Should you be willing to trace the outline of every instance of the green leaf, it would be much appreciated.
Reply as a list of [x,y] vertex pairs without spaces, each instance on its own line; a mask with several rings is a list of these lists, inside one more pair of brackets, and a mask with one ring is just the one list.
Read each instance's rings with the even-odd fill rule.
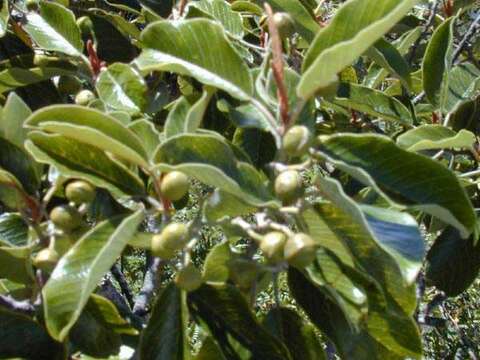
[[[340,169],[350,174],[365,184],[372,186],[379,192],[383,194],[382,189],[401,195],[407,202],[416,204],[414,208],[424,211],[458,228],[461,232],[462,236],[467,237],[473,232],[476,226],[476,218],[473,207],[465,191],[460,184],[454,173],[439,163],[425,156],[409,152],[398,147],[387,137],[367,134],[357,135],[340,134],[322,138],[319,150]],[[423,186],[428,182],[429,186]]]
[[[226,357],[230,359],[229,355],[233,350],[227,339],[226,332],[233,337],[252,353],[254,358],[274,360],[281,359],[292,359],[284,344],[268,333],[256,320],[243,296],[235,287],[228,285],[217,286],[209,285],[203,285],[200,289],[188,294],[188,303],[191,312],[202,319],[208,326],[213,336],[219,343]],[[238,356],[232,358],[237,360]]]
[[61,344],[55,342],[39,324],[28,317],[20,314],[11,312],[0,307],[0,358],[25,358],[43,360],[59,360],[64,358],[63,350]]
[[288,308],[281,307],[270,310],[264,321],[264,325],[277,337],[283,340],[289,349],[293,360],[321,360],[326,359],[326,355],[312,325],[305,323],[303,319],[294,311]]
[[23,127],[24,122],[31,114],[31,110],[19,96],[12,91],[7,98],[7,100],[1,112],[0,119],[0,136],[9,141],[18,147],[23,149],[24,141],[26,140],[28,131]]
[[153,122],[149,121],[145,119],[141,119],[133,121],[127,127],[136,134],[139,139],[141,139],[143,147],[148,155],[149,159],[151,159],[162,140],[162,136],[156,128]]
[[244,34],[241,14],[232,10],[230,4],[224,0],[199,0],[201,1],[191,2],[188,8],[188,11],[186,15],[187,18],[194,17],[208,17],[218,21],[222,25],[225,30],[234,36],[242,38]]
[[417,151],[438,149],[461,148],[471,149],[477,139],[472,132],[461,129],[458,133],[446,127],[439,125],[431,125],[427,124],[408,131],[401,135],[397,139],[397,144],[401,147],[410,151]]
[[28,118],[26,122],[26,126],[44,131],[56,133],[111,153],[123,159],[143,167],[148,168],[147,155],[145,150],[142,145],[141,141],[136,135],[117,120],[97,110],[80,106],[72,105],[52,105],[54,106],[45,107],[37,111]]
[[203,278],[204,282],[215,284],[219,284],[226,283],[229,278],[229,263],[233,256],[233,254],[230,248],[229,242],[225,240],[225,242],[215,245],[209,252],[205,260],[204,268],[203,273]]
[[449,296],[453,297],[459,295],[469,287],[477,278],[480,271],[480,245],[475,243],[473,237],[466,239],[461,239],[460,235],[456,229],[448,226],[438,237],[429,251],[427,255],[427,264],[426,275],[427,283],[435,286]]
[[0,6],[0,38],[3,37],[6,33],[8,25],[9,17],[8,0],[2,0]]
[[187,313],[186,315],[185,293],[179,289],[171,282],[160,294],[155,302],[150,319],[146,328],[142,333],[139,348],[139,360],[157,360],[164,359],[181,360],[188,359],[189,352],[186,331]]
[[300,96],[308,100],[318,90],[326,87],[337,81],[337,73],[353,63],[355,59],[361,55],[380,38],[386,33],[410,10],[417,0],[384,0],[380,7],[377,2],[366,0],[350,0],[345,3],[336,13],[329,25],[318,33],[308,51],[303,64],[303,74],[297,90]]
[[28,226],[20,215],[16,213],[3,213],[0,217],[0,244],[6,244],[10,246],[24,246],[28,245]]
[[216,189],[207,199],[204,205],[204,209],[203,210],[206,217],[210,221],[220,221],[228,217],[232,217],[246,215],[254,211],[255,207],[251,206],[232,194]]
[[0,93],[5,93],[5,92],[29,85],[36,84],[60,75],[68,75],[73,74],[71,70],[65,68],[45,67],[36,67],[28,68],[12,67],[0,71]]
[[96,85],[97,92],[101,100],[109,107],[116,110],[124,111],[135,114],[142,112],[146,105],[146,97],[147,87],[145,81],[136,70],[129,65],[121,63],[114,63],[100,73]]
[[39,2],[40,13],[34,12],[28,12],[26,16],[27,22],[24,28],[38,46],[44,50],[60,52],[69,55],[77,57],[82,56],[83,43],[81,37],[81,32],[75,21],[74,13],[59,4],[51,2]]
[[68,333],[79,317],[88,300],[98,283],[120,255],[130,239],[136,232],[139,225],[144,219],[144,210],[140,210],[127,217],[115,217],[100,223],[87,233],[62,257],[42,291],[44,302],[44,309],[47,328],[52,337],[61,341],[67,337]]
[[423,85],[426,96],[429,102],[437,108],[444,109],[448,92],[448,84],[453,58],[453,38],[454,34],[455,18],[451,17],[445,21],[436,29],[429,42],[425,54],[423,64]]
[[109,157],[102,151],[94,147],[60,135],[51,135],[40,132],[32,131],[29,135],[29,139],[26,143],[26,148],[32,155],[36,161],[55,166],[61,174],[68,178],[69,177],[86,180],[99,187],[107,189],[115,195],[130,194],[141,194],[145,192],[144,186],[142,181],[139,177],[122,165]]
[[227,360],[224,356],[221,350],[217,344],[211,336],[208,336],[203,342],[199,352],[198,353],[194,359],[197,360],[210,360],[214,359],[219,360]]
[[103,297],[96,295],[91,295],[82,313],[77,321],[70,331],[69,340],[76,348],[84,354],[100,358],[106,357],[117,354],[122,344],[121,334],[123,333],[136,335],[137,331],[131,327],[129,323],[121,317],[113,303]]
[[408,126],[411,126],[413,122],[411,114],[407,107],[398,100],[385,94],[381,91],[375,90],[364,86],[351,83],[341,83],[338,88],[336,98],[332,100],[334,104],[343,106],[343,107],[355,110],[377,117],[387,120],[397,121]]
[[[300,0],[268,0],[267,2],[271,5],[272,9],[276,12],[286,12],[290,14],[294,22],[296,31],[308,42],[312,42],[315,37],[317,33],[321,28],[317,21],[313,17],[305,7]],[[258,0],[254,1],[259,5],[263,7],[264,1]]]
[[378,64],[387,69],[389,73],[394,74],[402,83],[407,89],[411,89],[412,83],[410,73],[410,67],[396,47],[389,42],[380,38],[368,52],[368,55]]
[[22,185],[15,177],[15,176],[8,172],[0,169],[0,201],[7,207],[11,209],[17,210],[21,210],[26,207],[29,207],[29,196],[25,191]]
[[242,100],[247,100],[253,95],[253,82],[247,66],[240,56],[229,42],[221,25],[211,20],[205,19],[192,19],[190,20],[180,20],[175,22],[167,21],[159,21],[148,26],[142,33],[141,41],[146,49],[140,55],[135,62],[143,72],[158,71],[169,71],[193,77],[205,84],[221,89]]
[[23,246],[19,247],[13,246],[0,246],[0,278],[4,278],[18,283],[27,284],[32,284],[34,280],[34,275],[30,260],[32,249],[28,246]]
[[452,112],[459,108],[459,106],[467,102],[475,99],[479,93],[480,87],[480,70],[475,65],[468,63],[462,63],[452,68],[449,73],[448,80],[448,94],[446,95],[445,110],[449,112]]
[[220,136],[207,134],[185,134],[172,137],[161,144],[154,158],[158,168],[165,171],[178,170],[187,174],[210,186],[217,187],[224,191],[241,198],[245,202],[257,205],[275,204],[273,196],[264,184],[266,177],[250,165],[237,159],[231,147]]

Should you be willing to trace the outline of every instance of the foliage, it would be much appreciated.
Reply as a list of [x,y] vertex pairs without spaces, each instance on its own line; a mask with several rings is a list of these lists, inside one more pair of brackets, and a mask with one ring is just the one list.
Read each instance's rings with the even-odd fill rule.
[[337,356],[344,359],[412,359],[460,356],[476,358],[478,327],[464,329],[463,323],[479,322],[471,307],[479,301],[473,287],[480,270],[480,228],[476,212],[480,203],[478,188],[480,149],[477,139],[480,71],[476,33],[480,20],[480,11],[474,1],[358,0],[337,1],[309,0],[193,0],[189,1],[119,0],[5,0],[0,3],[0,335],[0,358],[57,359],[256,359],[279,360],[322,359]]

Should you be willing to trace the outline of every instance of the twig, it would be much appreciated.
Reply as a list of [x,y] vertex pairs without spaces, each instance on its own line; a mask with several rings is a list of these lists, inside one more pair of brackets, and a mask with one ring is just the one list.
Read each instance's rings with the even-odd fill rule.
[[135,302],[133,308],[133,314],[144,317],[149,311],[148,306],[152,297],[153,297],[155,289],[156,289],[159,281],[159,271],[162,266],[162,262],[159,258],[155,257],[149,257],[147,270],[145,274],[143,285],[139,293],[135,299]]
[[439,5],[437,0],[435,0],[430,9],[430,14],[426,24],[420,36],[419,37],[412,46],[408,60],[408,63],[411,65],[415,57],[416,53],[416,52],[422,40],[428,35],[430,27],[431,27],[433,23],[438,9],[438,5]]
[[452,56],[452,63],[455,63],[463,50],[465,46],[471,39],[475,34],[479,26],[480,20],[480,11],[479,13],[474,20],[467,31],[462,38],[458,46],[454,52]]
[[181,0],[179,6],[179,15],[182,16],[186,7],[187,4],[187,0]]
[[0,306],[2,306],[6,308],[15,312],[25,313],[23,314],[31,315],[35,313],[35,309],[33,305],[28,301],[27,300],[21,301],[16,300],[13,298],[7,295],[0,295]]
[[134,305],[134,300],[127,281],[126,280],[124,275],[118,265],[119,264],[114,264],[111,269],[112,274],[115,279],[118,283],[120,287],[121,291],[128,303],[131,309]]
[[288,127],[290,120],[289,112],[288,95],[284,80],[284,71],[282,43],[278,29],[273,19],[273,11],[269,4],[265,3],[264,6],[267,13],[268,19],[269,34],[271,39],[272,54],[273,59],[271,64],[272,70],[277,87],[277,95],[279,99],[280,114],[282,121],[284,130]]

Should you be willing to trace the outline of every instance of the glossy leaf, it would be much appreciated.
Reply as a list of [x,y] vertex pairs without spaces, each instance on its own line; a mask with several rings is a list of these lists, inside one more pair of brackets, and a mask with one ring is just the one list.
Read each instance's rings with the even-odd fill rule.
[[265,179],[264,175],[248,164],[238,160],[233,151],[226,142],[217,136],[204,134],[186,134],[173,137],[161,144],[155,156],[155,160],[158,168],[167,171],[175,169],[182,171],[208,185],[216,187],[235,196],[240,196],[244,201],[256,205],[274,203],[273,197],[263,183]]
[[229,278],[229,267],[228,265],[231,260],[233,256],[230,246],[228,242],[224,242],[214,246],[210,251],[205,260],[204,268],[203,273],[203,278],[205,282],[215,284],[219,284],[226,283]]
[[3,37],[6,33],[8,24],[9,16],[8,1],[6,0],[2,0],[0,6],[0,37]]
[[123,159],[127,160],[144,167],[148,168],[147,157],[146,153],[139,138],[131,131],[124,126],[117,120],[97,110],[74,105],[55,105],[38,110],[28,118],[26,122],[26,126],[37,129],[62,135],[67,137],[111,153]]
[[240,99],[245,100],[250,98],[253,92],[253,85],[251,76],[246,65],[227,39],[222,27],[214,21],[205,19],[194,19],[174,22],[162,21],[149,25],[142,33],[141,41],[146,48],[135,61],[141,70],[146,72],[155,70],[175,72],[184,75],[192,76],[203,83],[223,90]]
[[27,137],[27,130],[23,128],[24,121],[31,115],[31,111],[25,103],[15,92],[10,93],[4,106],[1,112],[0,121],[0,136],[20,148],[23,148],[23,144]]
[[310,98],[317,90],[327,87],[337,80],[337,73],[353,63],[355,59],[361,55],[372,45],[395,25],[412,7],[418,1],[412,0],[399,1],[395,0],[385,0],[380,7],[378,3],[367,0],[350,0],[338,10],[329,25],[318,33],[308,51],[303,66],[303,74],[297,90],[300,96],[304,98]]
[[[442,165],[425,156],[408,152],[398,147],[386,137],[375,135],[346,135],[340,134],[322,138],[319,150],[338,167],[355,177],[363,183],[374,187],[377,191],[382,192],[381,188],[400,195],[408,202],[417,204],[415,208],[427,212],[456,227],[461,231],[462,236],[466,237],[473,232],[476,226],[476,217],[471,203],[464,190],[453,173]],[[423,186],[428,182],[429,187]]]
[[[251,352],[254,357],[263,358],[267,358],[272,360],[283,359],[292,359],[284,344],[271,335],[257,322],[248,305],[239,291],[235,287],[228,285],[217,286],[209,285],[204,285],[194,292],[188,294],[188,302],[190,310],[207,324],[212,334],[219,343],[226,357],[230,359],[229,354],[233,350],[226,337],[225,332],[229,334],[233,337]],[[231,357],[235,359],[239,357]]]
[[397,145],[410,151],[416,151],[437,149],[462,148],[471,149],[477,139],[472,132],[465,130],[461,130],[457,133],[449,128],[439,125],[422,125],[403,134],[397,138]]
[[65,339],[69,331],[79,317],[91,294],[104,274],[109,270],[128,243],[131,236],[136,232],[139,225],[143,220],[144,216],[143,209],[127,217],[116,217],[102,222],[88,232],[62,257],[42,291],[44,302],[44,309],[47,328],[52,337],[59,340]]
[[55,342],[39,324],[27,316],[11,312],[0,307],[0,358],[34,358],[40,360],[59,360],[64,358],[62,345]]
[[38,162],[53,165],[57,168],[60,173],[66,177],[72,177],[86,180],[99,187],[107,189],[116,195],[127,194],[139,194],[144,193],[145,189],[141,179],[122,165],[108,157],[104,152],[94,147],[60,135],[51,135],[34,131],[29,134],[29,139],[26,143],[26,148]]
[[118,110],[136,114],[142,111],[146,105],[146,97],[147,87],[144,80],[137,71],[130,66],[122,63],[114,63],[105,70],[101,72],[96,84],[96,88],[100,98],[106,103],[108,107]]
[[438,237],[429,251],[427,257],[427,265],[426,276],[427,282],[435,286],[449,296],[456,296],[460,294],[470,286],[478,276],[480,269],[480,245],[471,237],[467,239],[462,239],[456,229],[448,226]]
[[411,126],[413,122],[411,114],[407,107],[398,100],[383,93],[383,92],[359,85],[348,83],[341,83],[339,86],[336,97],[333,101],[336,104],[344,107],[362,112],[372,116],[379,117],[386,120],[398,121],[403,124]]
[[241,38],[243,37],[244,33],[241,14],[232,10],[230,5],[227,1],[221,0],[202,0],[190,3],[187,14],[187,17],[208,17],[220,22],[226,31],[235,36]]
[[30,12],[27,15],[27,22],[25,29],[39,47],[45,50],[60,52],[69,55],[78,57],[82,55],[83,44],[79,27],[76,25],[74,13],[59,4],[50,2],[40,2],[40,13]]
[[152,314],[146,327],[142,334],[139,347],[139,360],[157,360],[164,359],[181,360],[188,359],[189,350],[187,344],[186,323],[187,319],[185,299],[185,293],[179,289],[171,282],[160,294],[155,303],[152,310]]

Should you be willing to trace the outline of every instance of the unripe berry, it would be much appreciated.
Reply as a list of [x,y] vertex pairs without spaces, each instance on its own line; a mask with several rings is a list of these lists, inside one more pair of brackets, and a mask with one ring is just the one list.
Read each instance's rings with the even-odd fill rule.
[[174,281],[177,287],[183,290],[190,292],[195,290],[199,288],[202,284],[202,275],[200,271],[192,264],[188,264],[188,265],[180,270],[176,275]]
[[288,170],[279,174],[275,180],[274,189],[276,194],[282,201],[286,203],[290,203],[294,201],[301,195],[302,191],[302,182],[301,177],[298,171],[292,170]]
[[297,233],[289,238],[286,243],[284,249],[284,256],[289,264],[300,269],[304,268],[312,263],[316,256],[316,248],[317,246],[314,240],[308,235],[304,233]]
[[288,155],[293,156],[301,156],[305,154],[308,150],[310,146],[312,138],[310,130],[306,127],[302,125],[296,125],[289,129],[285,134],[283,138],[283,149]]
[[68,200],[78,205],[86,203],[90,203],[94,200],[95,196],[95,188],[89,183],[85,181],[81,180],[77,180],[69,183],[65,189],[65,195]]
[[46,249],[43,249],[39,252],[37,254],[33,260],[33,265],[38,268],[42,270],[48,271],[52,271],[55,267],[59,259],[59,257],[58,253],[54,250],[49,248],[44,248]]
[[273,15],[273,21],[275,24],[279,32],[281,38],[284,39],[292,36],[295,32],[295,27],[294,22],[292,18],[288,13],[282,12],[278,12]]
[[275,263],[279,262],[283,260],[284,252],[284,248],[287,238],[285,234],[277,231],[273,231],[265,235],[261,242],[259,246],[264,255],[270,262]]
[[189,180],[187,176],[183,173],[178,171],[172,171],[164,176],[161,182],[160,188],[162,195],[166,198],[171,201],[177,201],[184,197],[188,191],[189,187]]
[[88,90],[83,90],[79,92],[78,92],[76,96],[75,97],[75,102],[77,105],[86,106],[92,101],[96,98],[94,93],[92,91]]
[[154,255],[162,259],[166,260],[170,259],[174,257],[176,252],[177,251],[185,247],[189,240],[188,237],[188,228],[185,224],[179,223],[171,223],[164,228],[160,234],[155,235],[152,237],[151,250]]
[[60,229],[67,232],[71,231],[77,228],[81,225],[82,221],[82,217],[76,208],[66,205],[62,205],[54,208],[50,213],[50,218],[54,225]]

